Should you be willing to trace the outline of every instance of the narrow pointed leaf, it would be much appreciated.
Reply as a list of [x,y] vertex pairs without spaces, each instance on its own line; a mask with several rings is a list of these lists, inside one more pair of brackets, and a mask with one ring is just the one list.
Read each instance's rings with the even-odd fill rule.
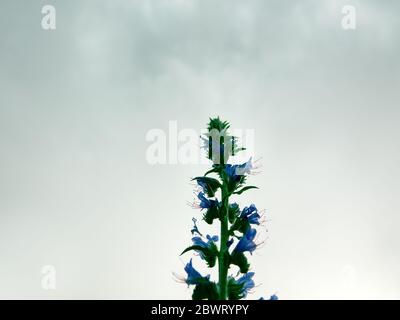
[[233,193],[234,194],[238,194],[238,195],[242,194],[245,190],[246,191],[250,189],[258,189],[258,187],[254,186],[247,186],[243,188]]
[[203,283],[197,284],[193,292],[192,297],[193,300],[202,300],[206,299],[211,300],[216,300],[219,298],[218,291],[216,284],[213,282],[209,281]]
[[220,182],[216,179],[208,177],[196,177],[192,179],[197,181],[199,185],[201,185],[209,197],[214,197],[215,195],[215,193],[221,186]]

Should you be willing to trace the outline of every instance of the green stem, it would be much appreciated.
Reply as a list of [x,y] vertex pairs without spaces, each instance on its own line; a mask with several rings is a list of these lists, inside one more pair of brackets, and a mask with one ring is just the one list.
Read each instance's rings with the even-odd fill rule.
[[227,244],[228,240],[228,220],[229,200],[226,188],[227,187],[223,186],[222,191],[223,206],[222,207],[222,214],[220,219],[221,223],[220,238],[220,247],[218,261],[219,277],[219,281],[218,285],[219,289],[219,300],[227,300],[227,283],[228,265],[227,260],[229,256]]

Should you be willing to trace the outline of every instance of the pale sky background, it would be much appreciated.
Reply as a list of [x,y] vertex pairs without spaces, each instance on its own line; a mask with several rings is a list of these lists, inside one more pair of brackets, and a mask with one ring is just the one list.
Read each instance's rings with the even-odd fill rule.
[[[251,258],[257,288],[250,299],[277,293],[281,299],[400,299],[400,170],[399,129],[400,71],[400,3],[396,1],[282,1],[183,0],[135,1],[43,1],[1,0],[0,9],[0,298],[189,299],[191,290],[173,280],[172,272],[184,275],[183,267],[190,257],[178,255],[190,242],[191,218],[202,216],[186,204],[193,199],[193,187],[188,181],[208,168],[203,165],[150,165],[146,160],[146,133],[153,128],[168,129],[168,122],[177,120],[179,129],[203,130],[209,117],[218,115],[230,121],[234,128],[255,130],[255,151],[262,164],[261,173],[248,180],[261,188],[240,198],[243,204],[253,203],[267,210],[268,232],[260,231],[265,243]],[[57,30],[48,32],[41,28],[41,7],[46,4],[53,4],[57,11]],[[357,13],[357,30],[345,31],[341,28],[342,5],[354,5]],[[42,290],[41,267],[52,264],[56,268],[57,290]],[[195,267],[202,264],[195,258]]]

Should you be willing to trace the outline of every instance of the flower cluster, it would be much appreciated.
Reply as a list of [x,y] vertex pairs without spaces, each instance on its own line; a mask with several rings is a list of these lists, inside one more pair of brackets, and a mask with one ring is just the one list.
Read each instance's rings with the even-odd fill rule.
[[[245,186],[246,178],[254,168],[252,159],[242,164],[232,164],[228,163],[229,158],[245,148],[237,148],[237,139],[228,134],[229,123],[218,118],[210,119],[204,146],[207,152],[207,156],[213,163],[212,168],[202,176],[194,178],[200,190],[197,195],[199,203],[195,206],[200,209],[203,214],[203,220],[210,225],[216,221],[220,223],[220,236],[203,235],[197,225],[197,220],[193,218],[194,225],[191,231],[192,235],[192,245],[185,249],[182,254],[193,250],[211,268],[218,265],[218,282],[212,281],[209,275],[203,276],[193,267],[192,258],[185,267],[187,275],[185,282],[194,287],[192,299],[204,299],[235,300],[245,298],[255,285],[253,278],[254,272],[249,271],[250,267],[248,260],[248,254],[252,254],[257,247],[256,237],[257,233],[256,226],[260,225],[261,216],[256,206],[252,204],[240,210],[238,203],[229,203],[229,198],[234,195],[239,195],[248,190],[258,188],[254,186]],[[227,274],[235,267],[239,269],[237,276]],[[270,300],[276,300],[277,296],[273,295]]]

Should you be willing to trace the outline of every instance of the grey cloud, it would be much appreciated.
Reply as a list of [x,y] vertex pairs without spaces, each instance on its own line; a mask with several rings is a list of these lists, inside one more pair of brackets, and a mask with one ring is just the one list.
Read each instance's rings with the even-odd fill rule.
[[[167,129],[168,120],[178,120],[179,128],[203,129],[209,116],[219,115],[231,121],[233,127],[256,130],[256,155],[262,158],[262,173],[250,179],[262,189],[243,199],[244,205],[251,201],[267,209],[269,221],[266,244],[254,258],[256,281],[261,284],[253,298],[275,292],[283,298],[398,298],[400,293],[398,242],[398,170],[399,30],[398,1],[352,1],[358,14],[357,31],[343,31],[340,26],[341,7],[349,1],[127,1],[52,1],[57,10],[57,31],[50,32],[40,29],[41,7],[46,1],[9,1],[0,3],[0,151],[0,283],[0,297],[63,298],[187,298],[190,293],[171,279],[171,271],[183,273],[178,254],[189,239],[191,216],[198,214],[185,205],[193,197],[189,178],[204,171],[204,166],[150,166],[145,160],[146,132],[153,128]],[[55,264],[59,275],[59,288],[54,292],[43,291],[40,286],[40,267],[45,264]]]

